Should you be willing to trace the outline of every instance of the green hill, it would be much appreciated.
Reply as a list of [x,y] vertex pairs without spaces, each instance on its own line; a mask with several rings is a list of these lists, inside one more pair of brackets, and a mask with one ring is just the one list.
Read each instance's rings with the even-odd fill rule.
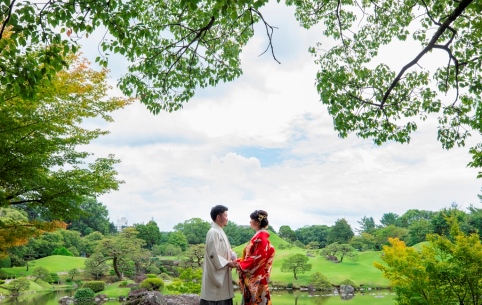
[[[382,262],[380,256],[381,252],[375,251],[360,252],[357,260],[353,261],[347,258],[341,263],[334,263],[317,254],[313,257],[309,257],[309,261],[312,265],[311,271],[297,275],[298,279],[294,279],[293,273],[289,273],[281,272],[282,263],[284,259],[295,254],[306,254],[307,250],[296,247],[289,249],[280,250],[279,247],[282,244],[288,245],[288,243],[272,232],[270,232],[270,240],[276,250],[276,253],[272,269],[271,280],[275,285],[285,286],[290,282],[296,287],[305,286],[309,285],[311,273],[319,272],[326,276],[331,283],[337,285],[348,279],[352,281],[357,285],[363,285],[373,287],[388,287],[389,281],[383,277],[382,273],[373,266],[374,261]],[[237,254],[240,257],[245,245],[240,245],[233,249]]]
[[32,270],[38,267],[44,267],[52,273],[67,272],[73,268],[82,269],[86,268],[84,267],[85,258],[81,257],[74,257],[55,255],[50,256],[32,261],[29,262],[29,269],[27,272],[26,267],[22,267],[2,268],[2,270],[10,274],[14,274],[17,276],[26,276],[31,274]]

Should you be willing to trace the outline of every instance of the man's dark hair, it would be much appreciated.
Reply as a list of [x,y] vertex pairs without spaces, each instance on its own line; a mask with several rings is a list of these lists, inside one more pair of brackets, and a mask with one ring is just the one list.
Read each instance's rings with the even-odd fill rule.
[[217,215],[223,214],[226,211],[228,211],[228,208],[226,206],[220,205],[215,205],[211,210],[210,214],[213,221],[216,221]]

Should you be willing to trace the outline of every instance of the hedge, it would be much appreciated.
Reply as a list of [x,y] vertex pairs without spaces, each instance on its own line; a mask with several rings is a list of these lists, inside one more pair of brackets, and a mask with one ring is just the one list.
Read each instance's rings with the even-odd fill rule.
[[99,292],[105,289],[105,282],[103,281],[86,281],[82,283],[82,288],[89,288],[93,290],[95,292],[93,293]]
[[164,287],[164,283],[162,279],[158,278],[148,278],[143,281],[142,282],[139,287],[141,288],[145,288],[148,290],[153,290],[162,291]]

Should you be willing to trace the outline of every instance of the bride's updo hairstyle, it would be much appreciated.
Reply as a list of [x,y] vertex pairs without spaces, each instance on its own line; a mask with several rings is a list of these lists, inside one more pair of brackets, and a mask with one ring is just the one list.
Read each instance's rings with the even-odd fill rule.
[[261,228],[267,228],[269,224],[269,222],[267,218],[268,217],[268,213],[266,211],[262,210],[255,210],[254,212],[250,214],[250,218],[259,222]]

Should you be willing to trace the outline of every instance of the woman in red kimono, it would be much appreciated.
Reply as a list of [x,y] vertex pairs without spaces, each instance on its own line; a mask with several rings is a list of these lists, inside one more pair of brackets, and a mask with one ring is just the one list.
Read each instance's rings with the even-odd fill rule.
[[240,290],[243,296],[241,305],[272,305],[270,295],[268,284],[275,251],[268,238],[270,234],[266,229],[269,223],[267,217],[267,212],[262,210],[257,210],[250,214],[250,225],[256,232],[243,251],[242,259],[238,259],[238,264],[237,268],[239,276],[239,282]]

